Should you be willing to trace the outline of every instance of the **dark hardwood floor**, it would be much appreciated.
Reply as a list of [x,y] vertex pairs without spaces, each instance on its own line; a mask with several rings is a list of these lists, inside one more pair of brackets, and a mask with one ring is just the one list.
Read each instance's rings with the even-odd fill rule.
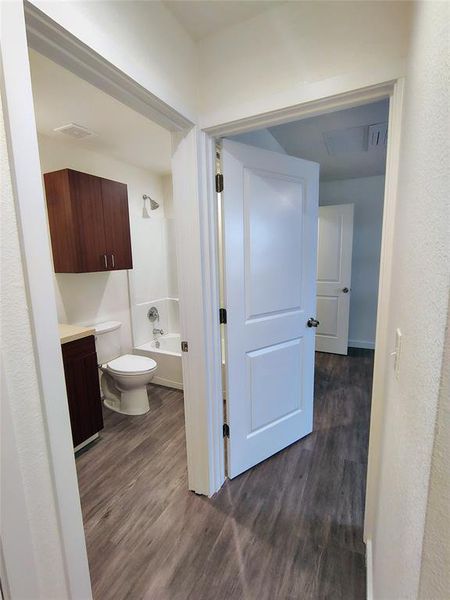
[[226,484],[214,498],[210,499],[187,492],[186,461],[182,394],[178,391],[152,385],[149,412],[145,417],[127,417],[105,410],[105,427],[101,440],[76,458],[94,596],[95,600],[186,600],[284,600],[365,599],[365,549],[362,539],[363,516],[373,355],[372,351],[352,350],[348,357],[325,354],[316,354],[314,433]]

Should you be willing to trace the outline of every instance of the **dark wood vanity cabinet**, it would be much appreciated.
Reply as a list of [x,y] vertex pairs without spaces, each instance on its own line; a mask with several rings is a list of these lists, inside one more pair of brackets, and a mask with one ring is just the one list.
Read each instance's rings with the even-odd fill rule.
[[103,428],[103,421],[98,372],[98,367],[94,336],[87,337],[62,344],[62,351],[67,393],[74,448],[78,446]]
[[48,214],[55,272],[60,273],[78,273],[132,269],[132,258],[127,188],[125,184],[69,169],[44,174]]

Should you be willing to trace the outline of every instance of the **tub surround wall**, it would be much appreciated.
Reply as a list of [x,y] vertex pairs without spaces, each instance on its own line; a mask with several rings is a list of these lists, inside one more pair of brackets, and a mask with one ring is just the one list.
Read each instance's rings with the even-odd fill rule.
[[[133,346],[130,300],[133,296],[132,289],[138,294],[140,302],[146,302],[153,298],[168,298],[168,265],[175,261],[170,255],[175,256],[175,250],[170,248],[173,242],[169,229],[174,228],[168,224],[172,217],[165,219],[165,204],[164,191],[169,194],[171,186],[171,176],[164,177],[122,162],[108,156],[87,150],[76,143],[38,135],[42,173],[65,168],[70,168],[126,183],[128,190],[134,269],[129,271],[77,274],[55,274],[55,287],[59,322],[86,325],[111,320],[122,322],[121,339],[123,351],[130,352]],[[151,213],[151,219],[142,219],[143,193],[150,195],[161,207]],[[176,282],[176,272],[170,267],[171,278]],[[167,308],[167,315],[174,313]],[[169,210],[172,201],[169,197]]]
[[[137,304],[132,302],[131,309],[133,328],[133,337],[134,347],[144,344],[154,339],[153,328],[163,329],[164,333],[176,333],[180,331],[179,322],[179,318],[178,299],[174,298],[161,298]],[[159,321],[154,323],[150,322],[147,316],[148,310],[154,305],[158,310],[160,317]],[[130,284],[133,283],[130,276]]]
[[[165,222],[166,244],[166,262],[167,284],[167,296],[170,298],[178,298],[177,262],[176,247],[175,222],[175,217],[173,203],[173,197],[172,178],[170,174],[162,177],[162,181],[166,220]],[[173,331],[179,331],[179,328]]]
[[[130,288],[130,296],[134,347],[139,346],[154,339],[153,328],[163,329],[165,333],[176,333],[180,332],[179,321],[176,246],[172,186],[172,180],[171,175],[161,177],[162,193],[164,200],[164,212],[152,211],[150,219],[143,219],[141,214],[136,215],[136,219],[132,221],[132,238],[134,265],[134,269],[128,273]],[[147,317],[148,309],[153,306],[157,307],[160,317],[159,322],[151,323]]]

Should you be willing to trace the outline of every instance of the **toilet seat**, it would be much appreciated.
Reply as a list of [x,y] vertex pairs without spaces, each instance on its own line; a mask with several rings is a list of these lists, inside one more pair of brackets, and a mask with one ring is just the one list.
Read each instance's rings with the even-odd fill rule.
[[123,375],[143,374],[152,371],[157,368],[157,364],[153,359],[137,355],[125,354],[109,362],[105,365],[106,369],[112,373]]

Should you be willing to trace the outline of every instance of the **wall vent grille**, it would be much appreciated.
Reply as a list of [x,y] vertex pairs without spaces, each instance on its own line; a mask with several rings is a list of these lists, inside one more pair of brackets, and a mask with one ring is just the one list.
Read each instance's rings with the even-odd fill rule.
[[387,143],[388,123],[386,122],[369,125],[368,146],[368,150],[369,150],[381,147],[386,147]]

